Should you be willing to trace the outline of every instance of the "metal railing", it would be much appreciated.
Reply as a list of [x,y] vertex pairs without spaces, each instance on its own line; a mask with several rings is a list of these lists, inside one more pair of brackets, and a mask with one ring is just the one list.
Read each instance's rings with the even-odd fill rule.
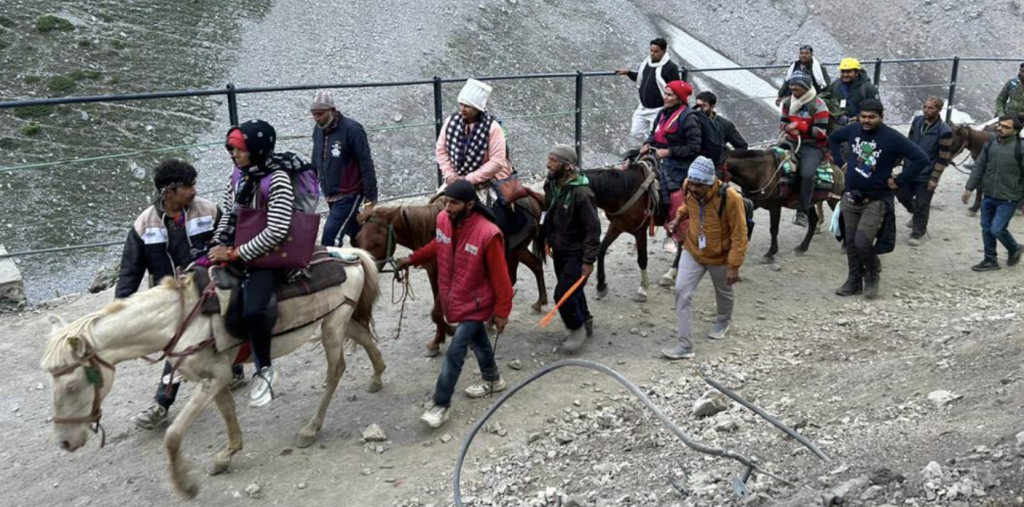
[[[305,84],[262,87],[237,87],[231,82],[223,88],[93,96],[86,96],[7,101],[0,102],[0,110],[29,107],[93,103],[107,103],[174,98],[226,96],[230,125],[237,125],[239,121],[238,95],[317,90],[431,86],[433,99],[433,123],[436,136],[440,135],[444,117],[442,84],[461,83],[466,78],[442,78],[436,76],[430,79],[383,82]],[[951,62],[949,82],[923,85],[897,85],[890,88],[945,87],[948,94],[946,120],[951,118],[961,62],[1022,62],[1024,58],[986,57],[954,57],[863,60],[864,64],[873,66],[873,82],[881,89],[882,66],[895,64]],[[568,113],[573,115],[574,145],[581,165],[582,159],[584,113],[588,111],[583,108],[585,82],[587,78],[615,76],[613,71],[578,71],[572,72],[505,75],[475,78],[484,81],[533,80],[538,79],[574,79],[574,108]],[[788,65],[735,66],[731,67],[680,69],[680,78],[686,80],[693,74],[716,72],[781,70],[788,69]],[[104,242],[10,253],[0,257],[4,258],[115,245],[121,242]],[[118,155],[129,156],[141,153],[155,153],[183,147],[166,147]],[[55,165],[56,164],[27,164],[15,169],[30,169]],[[823,62],[824,66],[835,67],[839,62]],[[743,97],[723,100],[753,100],[755,98]],[[12,168],[0,168],[0,173],[11,172]],[[441,175],[438,169],[438,184],[441,184]],[[59,163],[76,163],[76,159]],[[599,108],[589,112],[604,111]]]

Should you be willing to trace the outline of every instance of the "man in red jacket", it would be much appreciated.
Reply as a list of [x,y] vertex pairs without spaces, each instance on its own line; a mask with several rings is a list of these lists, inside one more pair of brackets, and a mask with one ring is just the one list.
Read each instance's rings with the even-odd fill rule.
[[446,200],[445,211],[437,216],[437,235],[434,241],[413,253],[410,257],[400,260],[397,267],[420,266],[436,260],[438,267],[438,280],[442,311],[447,321],[459,324],[445,357],[436,385],[432,407],[422,415],[421,420],[432,428],[438,428],[448,420],[452,395],[463,366],[468,347],[473,346],[484,382],[466,388],[467,397],[477,398],[506,389],[506,384],[500,376],[486,329],[485,323],[493,317],[499,334],[505,329],[512,306],[512,288],[505,259],[503,238],[490,209],[480,203],[473,185],[465,180],[456,180],[447,186],[444,192]]

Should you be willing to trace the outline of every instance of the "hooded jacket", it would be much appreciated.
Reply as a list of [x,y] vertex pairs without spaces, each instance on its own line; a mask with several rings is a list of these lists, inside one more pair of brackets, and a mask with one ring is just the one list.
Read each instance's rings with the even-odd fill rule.
[[870,98],[879,99],[879,94],[877,88],[871,81],[864,70],[860,69],[857,77],[849,85],[840,79],[833,81],[820,96],[825,100],[832,115],[837,118],[842,117],[853,118],[860,114],[859,105],[863,100]]
[[557,182],[548,180],[545,184],[545,206],[546,212],[543,227],[546,240],[553,252],[560,254],[581,254],[584,265],[596,263],[600,242],[601,226],[596,204],[596,198],[589,186],[589,181],[585,175],[578,174],[574,179],[560,187]]

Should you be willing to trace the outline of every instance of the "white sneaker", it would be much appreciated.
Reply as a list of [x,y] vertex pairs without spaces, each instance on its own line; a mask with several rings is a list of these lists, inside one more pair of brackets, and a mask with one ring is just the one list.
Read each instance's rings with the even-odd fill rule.
[[469,398],[480,398],[486,396],[492,392],[497,393],[505,390],[507,386],[503,378],[499,377],[495,382],[485,381],[467,387],[464,391]]
[[724,324],[716,322],[711,330],[709,331],[707,336],[708,338],[717,340],[724,339],[729,329],[730,323],[724,323]]
[[158,404],[154,404],[134,417],[134,422],[138,428],[146,430],[151,430],[166,421],[168,413],[167,409]]
[[262,368],[253,376],[249,393],[250,403],[250,407],[261,407],[266,405],[275,398],[273,388],[276,383],[278,376],[272,366]]
[[440,427],[451,418],[449,414],[450,408],[448,407],[433,406],[425,412],[423,414],[420,419],[428,426],[435,429]]

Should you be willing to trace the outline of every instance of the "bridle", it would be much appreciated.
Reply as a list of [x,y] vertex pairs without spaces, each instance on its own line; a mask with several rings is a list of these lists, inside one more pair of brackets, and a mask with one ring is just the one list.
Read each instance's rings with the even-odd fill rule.
[[[389,221],[387,221],[372,215],[366,219],[365,223],[372,223],[386,228],[386,243],[385,256],[382,260],[377,260],[376,264],[379,272],[383,273],[388,272],[397,272],[397,263],[394,257],[394,253],[396,249],[395,232],[394,225]],[[385,269],[385,267],[390,267],[390,271]],[[404,208],[401,212],[404,213]]]
[[93,387],[93,400],[91,412],[85,417],[53,417],[51,421],[55,424],[75,425],[80,424],[89,424],[92,432],[101,434],[101,449],[105,444],[105,431],[100,422],[102,416],[101,401],[101,390],[104,386],[104,382],[101,367],[109,368],[112,372],[116,371],[115,366],[99,357],[89,342],[83,339],[86,351],[84,355],[72,364],[49,370],[50,375],[56,378],[72,373],[80,367],[84,368],[87,380]]
[[958,129],[963,128],[965,131],[963,142],[949,158],[950,164],[960,172],[966,174],[970,174],[958,166],[960,165],[954,161],[970,144],[970,133],[971,127],[965,125],[958,127]]

